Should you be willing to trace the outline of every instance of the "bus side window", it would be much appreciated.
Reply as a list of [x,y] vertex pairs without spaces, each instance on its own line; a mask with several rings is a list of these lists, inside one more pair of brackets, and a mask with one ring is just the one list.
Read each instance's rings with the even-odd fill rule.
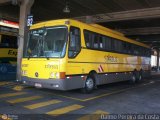
[[86,43],[86,46],[89,47],[89,35],[85,30],[84,35]]
[[94,33],[93,36],[93,47],[94,49],[98,49],[98,45],[99,39],[98,38],[98,34]]
[[105,48],[107,51],[111,51],[111,38],[106,36],[105,39],[106,43],[104,44],[106,45]]
[[100,35],[99,38],[99,47],[100,49],[104,49],[105,47],[105,37]]
[[68,56],[69,58],[73,58],[77,56],[81,49],[81,44],[80,33],[80,29],[75,27],[71,27],[70,30],[70,34],[69,49]]
[[1,37],[1,47],[10,48],[17,48],[17,37],[15,36],[4,35],[2,36]]
[[85,39],[86,47],[90,48],[91,46],[91,42],[92,44],[91,40],[92,42],[92,34],[88,31],[84,30],[84,35]]

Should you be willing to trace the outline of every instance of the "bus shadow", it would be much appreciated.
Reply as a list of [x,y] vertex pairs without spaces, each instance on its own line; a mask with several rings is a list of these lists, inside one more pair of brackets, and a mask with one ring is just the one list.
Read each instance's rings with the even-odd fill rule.
[[65,91],[54,90],[48,89],[38,89],[45,94],[48,94],[55,97],[56,96],[72,99],[80,101],[86,101],[102,97],[107,96],[112,94],[117,93],[123,92],[128,90],[131,89],[135,88],[149,82],[149,79],[146,79],[142,81],[135,84],[132,84],[128,82],[130,81],[125,81],[121,82],[113,83],[103,85],[99,85],[92,93],[88,94],[86,94],[82,93],[80,89]]

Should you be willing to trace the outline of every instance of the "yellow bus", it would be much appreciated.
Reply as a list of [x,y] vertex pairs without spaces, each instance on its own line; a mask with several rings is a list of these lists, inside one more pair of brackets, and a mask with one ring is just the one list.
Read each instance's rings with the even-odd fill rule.
[[15,79],[16,77],[16,73],[17,57],[17,39],[18,29],[4,26],[0,26],[0,73],[1,77],[0,80],[2,79],[2,75],[6,75],[4,79],[8,78],[7,79],[13,75],[12,79]]
[[126,38],[123,34],[95,24],[88,24],[80,22],[75,20],[67,19],[63,19],[59,20],[55,20],[34,24],[30,29],[28,42],[25,48],[24,47],[25,52],[22,61],[22,79],[23,83],[33,86],[38,87],[61,90],[69,90],[73,89],[82,88],[86,92],[91,92],[98,85],[121,81],[129,80],[133,82],[137,82],[150,73],[150,55],[151,57],[150,47],[142,43]]

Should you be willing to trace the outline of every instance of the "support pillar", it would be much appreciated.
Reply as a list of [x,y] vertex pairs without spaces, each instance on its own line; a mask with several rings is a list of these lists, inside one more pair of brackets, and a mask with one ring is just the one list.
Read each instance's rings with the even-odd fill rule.
[[27,29],[27,25],[26,27],[27,21],[27,15],[31,14],[30,13],[31,6],[33,5],[34,1],[35,0],[21,0],[20,11],[19,26],[19,32],[18,45],[18,49],[17,64],[17,80],[21,80],[21,62],[23,55],[23,51],[24,41],[26,40],[27,36],[27,31],[26,33]]
[[160,52],[158,48],[157,50],[157,71],[159,71],[159,52]]

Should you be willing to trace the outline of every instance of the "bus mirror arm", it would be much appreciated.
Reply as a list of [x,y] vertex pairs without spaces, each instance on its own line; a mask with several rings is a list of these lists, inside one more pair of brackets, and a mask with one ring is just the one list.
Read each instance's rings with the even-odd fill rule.
[[30,54],[28,57],[28,61],[30,58]]
[[32,51],[30,49],[27,50],[28,54],[28,59],[29,61]]

